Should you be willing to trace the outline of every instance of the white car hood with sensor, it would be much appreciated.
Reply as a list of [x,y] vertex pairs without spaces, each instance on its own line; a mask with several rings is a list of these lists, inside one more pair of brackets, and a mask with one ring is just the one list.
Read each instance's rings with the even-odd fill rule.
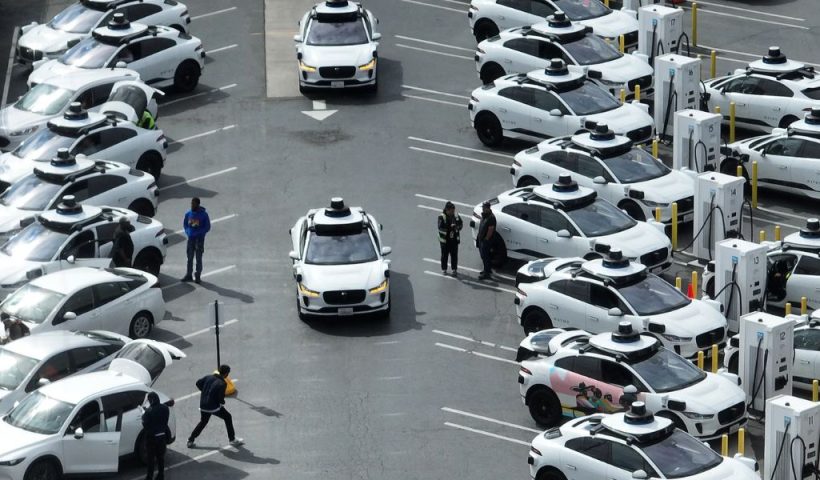
[[23,210],[15,207],[11,207],[0,204],[0,236],[8,232],[18,230],[21,228],[20,221],[27,218],[33,217],[39,212]]
[[38,163],[45,164],[51,160],[33,161],[17,157],[9,152],[0,155],[0,181],[10,184],[31,173]]
[[606,124],[617,134],[625,135],[630,131],[652,125],[652,117],[642,109],[629,103],[626,103],[614,109],[604,112],[588,115],[584,118],[589,121]]
[[694,195],[694,186],[691,178],[684,173],[678,170],[672,170],[669,174],[650,180],[628,184],[630,188],[643,192],[646,200],[662,203],[669,203],[683,199]]
[[604,15],[600,17],[586,20],[582,20],[578,22],[583,25],[592,27],[595,34],[602,37],[615,38],[638,30],[639,26],[638,20],[634,17],[624,12],[617,10],[613,10],[610,14]]
[[631,228],[609,235],[597,237],[593,237],[597,243],[602,243],[621,250],[624,256],[630,258],[637,258],[644,254],[669,246],[669,241],[665,234],[661,232],[658,228],[643,222],[637,222],[637,224]]
[[0,285],[12,285],[27,280],[26,273],[42,266],[42,262],[38,262],[16,259],[0,252]]
[[321,292],[339,290],[369,289],[378,286],[383,280],[384,272],[387,268],[380,259],[372,262],[355,264],[337,265],[323,265],[301,264],[302,283],[309,289]]
[[28,81],[29,85],[41,83],[53,77],[67,75],[74,72],[88,70],[76,66],[63,64],[63,63],[56,59],[45,61],[42,65],[35,68],[29,76]]
[[686,402],[686,411],[702,414],[716,414],[724,409],[745,401],[745,393],[734,383],[727,378],[717,374],[707,374],[706,378],[699,382],[686,388],[673,392],[669,392],[670,398]]
[[665,333],[683,337],[688,336],[693,338],[698,335],[719,328],[726,328],[726,319],[714,308],[701,301],[694,300],[682,308],[656,315],[644,316],[651,322],[665,325],[667,328]]
[[20,37],[18,44],[20,47],[29,48],[33,50],[51,53],[67,50],[67,43],[73,40],[80,40],[87,37],[89,33],[73,33],[54,29],[46,24],[40,24],[32,28]]
[[12,132],[23,130],[36,125],[40,125],[51,117],[43,115],[38,113],[34,113],[16,108],[12,103],[0,111],[0,133],[4,133],[8,135]]
[[359,45],[337,46],[315,46],[305,45],[302,50],[302,63],[318,68],[329,66],[352,66],[357,68],[370,62],[373,58],[373,53],[374,47],[370,44],[363,44]]
[[610,61],[598,64],[589,65],[588,69],[600,71],[603,75],[603,80],[614,82],[624,82],[645,76],[653,74],[653,68],[646,62],[637,57],[630,54],[627,54]]

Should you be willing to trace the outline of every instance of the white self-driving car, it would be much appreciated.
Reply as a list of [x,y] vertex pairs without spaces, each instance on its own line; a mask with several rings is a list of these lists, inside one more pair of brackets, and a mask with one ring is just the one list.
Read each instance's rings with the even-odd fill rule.
[[108,25],[94,30],[91,37],[83,40],[56,59],[36,62],[28,80],[29,85],[37,84],[54,76],[63,76],[73,72],[91,69],[103,69],[121,65],[138,72],[145,83],[157,88],[172,87],[179,91],[188,92],[196,87],[205,64],[205,53],[200,39],[166,26],[150,26],[140,23],[130,23],[123,14],[115,13]]
[[95,28],[108,23],[115,13],[120,12],[133,21],[138,20],[151,25],[166,25],[186,33],[191,20],[186,6],[174,0],[82,0],[68,6],[47,23],[41,24],[33,22],[20,28],[21,34],[16,45],[16,56],[21,63],[28,64],[40,60],[57,58],[81,40],[89,37]]
[[669,349],[688,358],[696,356],[698,351],[706,351],[714,344],[721,345],[725,340],[727,322],[721,313],[719,303],[714,301],[691,299],[658,276],[648,273],[644,265],[626,260],[617,250],[612,250],[605,258],[585,261],[579,258],[544,260],[522,267],[515,300],[517,317],[526,333],[554,327],[577,328],[596,333],[613,331],[621,321],[629,321],[637,331],[655,336]]
[[84,155],[91,160],[108,160],[118,162],[148,173],[156,179],[160,177],[167,155],[168,142],[162,130],[141,128],[131,122],[108,117],[104,114],[82,110],[79,103],[73,103],[63,117],[50,120],[45,128],[34,134],[12,151],[0,154],[0,192],[4,191],[13,183],[32,172],[32,170],[56,157],[62,149],[67,149],[68,156]]
[[737,454],[732,458],[721,456],[700,440],[676,428],[671,420],[650,413],[643,402],[633,402],[629,411],[610,415],[597,414],[570,421],[560,427],[548,430],[533,439],[528,458],[531,478],[538,480],[584,480],[597,479],[620,480],[658,479],[701,480],[759,480],[758,465],[753,459]]
[[567,67],[563,60],[553,59],[546,69],[533,71],[526,74],[515,74],[502,77],[473,91],[468,106],[471,122],[481,142],[490,147],[499,146],[505,137],[541,140],[552,137],[564,136],[582,132],[598,123],[605,123],[618,134],[627,136],[636,143],[644,143],[651,138],[653,123],[652,117],[647,113],[647,106],[639,103],[622,103],[610,93],[587,79],[584,73]]
[[378,55],[377,51],[381,34],[375,30],[378,21],[374,15],[360,4],[349,0],[328,0],[315,6],[304,15],[299,24],[299,33],[294,36],[297,54],[300,91],[304,92],[308,88],[342,88],[363,87],[374,92],[378,89]]
[[599,124],[591,132],[543,141],[537,145],[516,154],[510,171],[513,185],[520,187],[554,182],[562,173],[569,172],[581,186],[594,189],[600,197],[616,205],[638,221],[654,218],[656,208],[661,208],[661,221],[668,224],[671,220],[671,204],[676,201],[679,222],[689,222],[693,220],[694,186],[693,178],[679,171],[671,169],[642,148],[635,147],[627,137],[615,135],[606,125]]
[[[629,258],[638,259],[653,271],[662,271],[671,264],[671,243],[664,233],[664,225],[650,218],[647,222],[636,221],[612,204],[597,197],[596,191],[580,186],[564,173],[551,185],[518,188],[503,193],[492,199],[488,200],[497,222],[494,238],[495,264],[502,264],[507,257],[527,260],[548,257],[577,257],[596,258],[610,249],[620,249]],[[481,203],[475,208],[470,224],[474,240],[481,217]]]
[[[0,422],[0,477],[10,480],[58,479],[65,475],[85,476],[117,472],[120,458],[132,454],[144,462],[147,458],[146,446],[141,419],[149,392],[156,392],[161,402],[173,407],[174,400],[150,387],[156,378],[142,363],[129,358],[119,358],[112,361],[107,370],[73,376],[44,386],[23,398]],[[171,355],[166,350],[162,356],[163,363],[150,365],[159,373],[171,364]],[[168,424],[172,442],[176,436],[175,414],[172,407]],[[147,364],[157,359],[146,356]]]
[[471,0],[468,15],[471,30],[478,42],[498,34],[500,30],[521,26],[528,26],[542,21],[546,17],[554,14],[558,11],[563,11],[570,20],[592,28],[594,33],[613,42],[617,42],[620,35],[624,35],[626,47],[634,47],[638,40],[638,23],[634,12],[629,12],[612,10],[598,0]]
[[745,393],[739,386],[738,376],[722,370],[719,374],[706,373],[687,360],[662,346],[656,338],[634,331],[630,321],[622,321],[615,333],[590,334],[585,331],[553,329],[532,334],[520,344],[517,359],[521,364],[518,379],[522,398],[534,420],[544,427],[557,426],[564,412],[570,416],[579,416],[594,413],[613,413],[628,408],[633,401],[643,401],[650,412],[670,419],[676,427],[702,439],[712,439],[735,431],[746,422]]
[[820,200],[820,107],[811,110],[804,118],[791,124],[785,129],[773,129],[772,134],[745,139],[728,145],[725,149],[726,158],[721,162],[720,172],[735,174],[737,165],[742,165],[745,172],[745,177],[749,178],[749,174],[751,162],[757,162],[759,186]]
[[296,283],[297,308],[300,318],[305,319],[311,316],[346,316],[376,312],[388,318],[390,313],[389,262],[385,257],[391,253],[391,248],[383,245],[380,233],[382,225],[360,207],[347,207],[341,198],[333,198],[329,208],[309,210],[306,216],[299,218],[291,229],[292,250],[289,255],[293,263],[293,272]]
[[732,74],[707,81],[700,87],[708,97],[706,102],[709,111],[714,111],[716,106],[723,112],[724,122],[729,123],[729,102],[735,102],[736,125],[759,131],[768,132],[774,127],[784,128],[803,117],[804,111],[813,108],[820,108],[820,79],[812,68],[786,58],[777,47],[771,47],[767,55]]
[[158,221],[121,208],[85,206],[80,204],[71,196],[67,196],[57,208],[37,216],[35,221],[23,228],[0,246],[0,294],[10,293],[34,278],[55,271],[83,266],[108,267],[111,263],[110,257],[114,232],[121,217],[127,217],[135,229],[130,235],[134,246],[133,267],[157,275],[164,260],[168,240],[162,224]]
[[139,75],[133,70],[118,68],[78,72],[71,75],[53,77],[33,87],[17,101],[0,110],[0,148],[4,151],[12,150],[39,130],[44,129],[49,120],[61,117],[73,102],[79,102],[84,109],[95,109],[107,101],[115,83],[127,80],[139,80]]
[[653,69],[647,62],[647,57],[639,54],[622,54],[613,46],[591,32],[591,28],[569,21],[563,12],[557,12],[544,22],[534,24],[530,27],[514,27],[479,43],[475,57],[477,71],[482,82],[486,84],[502,76],[513,73],[524,73],[547,67],[553,58],[561,58],[569,64],[586,68],[591,80],[612,93],[619,94],[621,88],[632,96],[636,85],[648,92],[652,85]]

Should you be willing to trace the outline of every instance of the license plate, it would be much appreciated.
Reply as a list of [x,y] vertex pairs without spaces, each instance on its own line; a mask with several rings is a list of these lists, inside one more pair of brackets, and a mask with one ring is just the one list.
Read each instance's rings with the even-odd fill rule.
[[346,308],[339,308],[338,311],[338,315],[342,316],[346,316],[354,314],[353,313],[353,308],[348,307]]
[[663,267],[661,264],[660,266],[658,266],[650,268],[650,273],[658,273],[662,271]]
[[343,88],[344,86],[344,81],[331,81],[331,88]]

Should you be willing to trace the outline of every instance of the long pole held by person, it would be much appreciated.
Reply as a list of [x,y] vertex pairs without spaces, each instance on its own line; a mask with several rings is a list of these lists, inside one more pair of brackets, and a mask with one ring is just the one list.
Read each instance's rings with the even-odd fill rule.
[[[213,312],[214,328],[216,343],[217,369],[216,374],[219,368],[222,364],[221,359],[220,330],[220,311],[223,306],[224,305],[217,300],[213,301]],[[232,395],[237,392],[234,383],[228,376],[224,376],[224,380],[226,384],[226,388],[225,395]]]

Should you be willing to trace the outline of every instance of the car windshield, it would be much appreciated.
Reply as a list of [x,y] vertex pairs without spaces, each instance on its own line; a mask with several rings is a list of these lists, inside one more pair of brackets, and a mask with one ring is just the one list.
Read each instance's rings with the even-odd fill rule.
[[31,323],[42,324],[66,295],[39,287],[28,283],[10,295],[0,306],[0,311],[9,315]]
[[622,286],[615,286],[619,292],[638,315],[655,315],[679,309],[689,304],[691,300],[685,296],[682,292],[655,275],[649,274],[639,281]]
[[38,222],[34,222],[9,239],[0,249],[0,252],[17,259],[39,262],[47,262],[53,260],[58,251],[68,238],[67,234],[50,229]]
[[39,434],[50,435],[59,432],[71,414],[75,406],[49,397],[36,390],[24,398],[4,419],[5,422],[15,427]]
[[676,391],[695,384],[706,378],[706,374],[681,356],[661,347],[653,354],[630,363],[634,371],[657,393]]
[[74,138],[61,135],[49,129],[45,129],[39,131],[27,139],[10,153],[15,156],[22,159],[35,160],[49,160],[55,156],[59,148],[70,148],[76,138]]
[[717,453],[697,439],[679,430],[675,430],[672,434],[655,443],[643,446],[642,450],[659,469],[666,478],[679,478],[693,476],[711,469],[720,464],[724,460]]
[[61,111],[68,103],[71,99],[74,93],[73,91],[52,85],[42,83],[35,86],[19,99],[14,105],[17,109],[43,115],[54,115]]
[[587,237],[595,237],[609,235],[631,228],[636,225],[636,221],[615,206],[607,202],[597,198],[596,200],[582,207],[567,211],[567,213],[572,220]]
[[589,115],[609,111],[617,108],[621,105],[616,98],[596,85],[585,81],[580,87],[558,93],[561,98],[577,116]]
[[320,265],[333,265],[350,264],[371,262],[377,260],[377,256],[374,245],[367,230],[363,230],[359,233],[343,235],[319,235],[311,233],[308,243],[304,263]]
[[353,18],[346,21],[331,21],[315,19],[312,21],[307,35],[306,44],[318,46],[333,46],[356,45],[364,44],[368,43],[367,33],[362,19],[358,18]]
[[48,25],[51,28],[71,33],[89,33],[97,24],[105,12],[89,8],[79,2],[70,6],[55,16]]
[[671,172],[670,168],[666,166],[655,158],[649,153],[639,148],[634,148],[625,153],[605,159],[604,162],[609,168],[617,179],[622,183],[627,184],[647,181],[664,176]]
[[61,185],[46,181],[33,174],[31,174],[12,184],[0,197],[0,204],[9,207],[30,211],[42,211],[47,209],[50,203],[61,189]]
[[584,36],[580,39],[563,45],[568,52],[575,60],[579,65],[590,65],[603,63],[611,61],[621,57],[623,55],[614,47],[606,42],[601,38],[592,34]]
[[13,390],[17,388],[34,368],[38,365],[38,360],[15,353],[5,349],[0,349],[0,389],[9,390]]
[[553,0],[559,10],[562,10],[571,21],[578,21],[601,17],[611,12],[611,10],[598,0]]
[[116,45],[111,45],[100,42],[93,38],[88,38],[83,40],[69,50],[59,58],[59,62],[81,68],[93,69],[105,67],[107,61],[112,57],[119,47]]

